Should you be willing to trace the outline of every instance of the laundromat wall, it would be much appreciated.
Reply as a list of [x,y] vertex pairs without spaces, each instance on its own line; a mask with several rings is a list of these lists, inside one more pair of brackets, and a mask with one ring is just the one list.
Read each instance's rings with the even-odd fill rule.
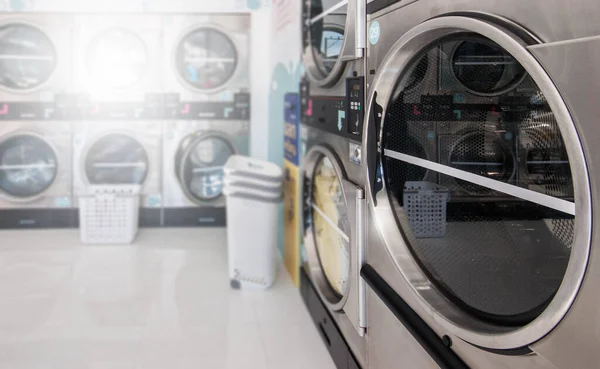
[[[231,136],[234,151],[283,164],[284,118],[284,98],[287,93],[297,91],[301,72],[300,57],[300,2],[292,0],[129,0],[125,1],[107,0],[101,1],[79,0],[4,0],[0,5],[0,23],[8,24],[14,18],[35,24],[38,19],[42,25],[47,14],[102,14],[108,22],[111,17],[126,14],[147,14],[173,16],[177,25],[177,16],[188,16],[196,14],[240,14],[249,16],[248,69],[249,120],[237,128],[223,128],[225,135]],[[180,206],[187,204],[182,195],[169,194],[166,166],[161,161],[171,160],[166,143],[172,135],[176,136],[180,125],[207,131],[221,131],[220,120],[214,119],[209,122],[202,119],[186,122],[167,120],[150,124],[151,119],[145,120],[149,124],[146,128],[141,121],[134,123],[125,116],[121,119],[102,119],[91,121],[84,119],[71,119],[67,122],[59,122],[41,106],[55,99],[53,95],[39,93],[40,107],[32,108],[37,112],[14,117],[10,114],[2,115],[5,102],[21,104],[28,99],[5,91],[0,93],[0,119],[5,124],[0,130],[0,141],[8,136],[8,127],[14,131],[41,130],[42,134],[53,134],[85,126],[86,134],[106,124],[125,131],[131,123],[136,129],[143,147],[143,138],[159,131],[162,138],[158,148],[149,148],[147,181],[155,172],[159,179],[143,193],[140,216],[140,225],[150,227],[160,226],[223,225],[224,221],[223,201],[216,201],[203,208],[206,216],[196,211],[170,218],[165,203],[170,201]],[[89,164],[74,152],[78,145],[85,146],[87,137],[82,138],[73,133],[70,144],[65,144],[64,138],[56,138],[57,144],[47,150],[53,158],[43,165],[62,165],[62,170],[54,179],[54,184],[44,192],[44,201],[39,198],[15,202],[0,193],[0,228],[52,228],[77,226],[77,176],[75,172]],[[69,189],[68,193],[56,186],[58,182]],[[70,157],[66,166],[61,160],[63,156]],[[184,111],[191,108],[177,105],[177,109]],[[171,52],[173,50],[159,50],[157,54]],[[195,101],[195,96],[184,96],[188,100]],[[283,247],[283,235],[281,230],[280,247]],[[152,163],[154,154],[159,158],[156,163]],[[243,106],[245,100],[234,102]],[[49,175],[42,171],[38,175]],[[57,55],[61,50],[55,49]]]

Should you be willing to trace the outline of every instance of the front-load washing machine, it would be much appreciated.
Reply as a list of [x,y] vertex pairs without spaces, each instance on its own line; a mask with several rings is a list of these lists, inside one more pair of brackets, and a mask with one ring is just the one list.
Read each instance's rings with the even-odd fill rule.
[[367,230],[367,262],[361,273],[367,282],[368,367],[373,369],[399,366],[425,368],[592,368],[598,360],[598,289],[600,268],[593,212],[598,205],[592,202],[597,186],[593,175],[598,154],[595,102],[600,93],[600,71],[593,61],[600,53],[600,28],[594,20],[600,11],[591,1],[559,2],[499,2],[421,0],[394,4],[371,14],[368,26],[368,106],[363,149],[368,207]]
[[71,124],[67,122],[51,121],[38,122],[30,121],[5,121],[0,126],[0,228],[43,228],[72,227],[76,225],[76,218],[72,206],[71,157]]
[[74,190],[75,196],[86,193],[86,188],[91,185],[142,185],[139,220],[140,226],[160,226],[162,222],[161,162],[162,158],[161,144],[162,126],[161,121],[112,121],[92,121],[81,123],[75,130],[73,140],[73,168]]
[[[333,320],[334,328],[328,328],[313,314],[322,331],[334,334],[326,339],[335,362],[342,367],[366,365],[365,316],[365,285],[358,275],[364,260],[364,246],[362,228],[364,198],[361,155],[361,145],[364,103],[364,64],[361,59],[363,55],[364,23],[359,21],[365,9],[361,1],[340,1],[308,0],[303,3],[303,60],[307,71],[301,85],[301,134],[303,158],[302,163],[304,203],[304,236],[302,272]],[[343,349],[335,348],[335,333],[339,331],[344,343]],[[307,303],[312,312],[311,302]]]
[[19,119],[23,117],[30,119],[50,117],[54,113],[53,105],[57,95],[72,92],[72,82],[73,16],[64,14],[36,14],[16,13],[14,14],[4,14],[0,20],[0,100],[3,104],[0,108],[0,119]]
[[164,220],[165,226],[222,226],[225,222],[225,199],[222,193],[223,185],[223,166],[232,154],[249,155],[249,121],[167,121],[164,125],[163,183],[164,195]]
[[249,65],[250,61],[250,16],[246,14],[202,14],[200,15],[164,15],[163,20],[163,48],[162,62],[165,67],[164,80],[164,90],[167,94],[166,101],[168,109],[174,104],[177,108],[173,111],[169,110],[171,116],[183,119],[217,119],[233,117],[234,110],[244,110],[244,115],[248,115],[249,107],[250,75]]
[[363,76],[363,71],[358,69],[364,64],[356,64],[352,62],[361,59],[363,55],[364,26],[360,20],[360,14],[364,14],[365,8],[361,1],[311,0],[303,0],[302,20],[303,26],[302,31],[303,53],[302,59],[306,69],[306,77],[311,85],[311,95],[316,96],[324,95],[342,97],[346,96],[346,77],[352,77],[355,72]]
[[75,90],[89,100],[89,109],[83,113],[89,118],[154,118],[160,113],[158,97],[163,88],[162,79],[164,72],[161,59],[163,54],[162,45],[161,17],[157,15],[123,14],[85,14],[75,16],[74,48],[73,52],[75,81]]

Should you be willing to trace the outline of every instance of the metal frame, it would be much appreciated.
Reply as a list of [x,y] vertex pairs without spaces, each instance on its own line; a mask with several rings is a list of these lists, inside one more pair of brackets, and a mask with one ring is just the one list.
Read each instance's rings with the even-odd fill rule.
[[[564,102],[552,81],[538,62],[528,50],[528,45],[509,30],[486,20],[457,16],[447,16],[429,20],[411,29],[396,42],[383,61],[369,93],[367,116],[373,116],[376,102],[383,107],[382,118],[384,118],[387,105],[391,100],[396,82],[408,68],[414,57],[437,40],[460,32],[471,32],[489,38],[516,58],[543,91],[559,125],[567,150],[574,176],[575,198],[574,208],[578,216],[575,223],[575,239],[568,267],[562,284],[553,300],[542,314],[529,325],[518,328],[500,327],[478,321],[448,301],[427,277],[413,257],[400,230],[397,225],[389,196],[385,187],[374,196],[371,184],[367,186],[370,210],[374,216],[377,230],[396,266],[410,286],[410,291],[416,296],[421,308],[444,328],[471,344],[492,349],[513,349],[526,346],[541,339],[560,323],[568,311],[576,297],[584,277],[590,252],[591,228],[591,194],[586,162],[574,123]],[[383,156],[381,145],[383,127],[379,137],[371,137],[369,126],[375,123],[370,119],[364,129],[364,153],[366,162],[372,162],[368,156],[376,152]],[[373,171],[379,168],[366,168],[365,173],[370,183]],[[411,156],[400,160],[415,160]],[[528,200],[537,201],[527,195]],[[381,126],[386,126],[383,120]],[[425,165],[429,163],[415,163]]]

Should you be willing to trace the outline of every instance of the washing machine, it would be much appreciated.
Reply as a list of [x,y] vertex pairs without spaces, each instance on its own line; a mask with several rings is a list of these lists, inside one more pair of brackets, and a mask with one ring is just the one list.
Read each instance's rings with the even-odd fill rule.
[[184,121],[166,121],[164,127],[163,185],[164,191],[164,221],[166,226],[182,227],[191,226],[225,226],[225,199],[222,193],[223,185],[223,166],[232,154],[249,155],[249,145],[250,141],[248,121]]
[[[248,119],[249,109],[250,75],[250,14],[222,14],[168,15],[162,16],[163,32],[163,49],[162,62],[165,67],[164,80],[168,114],[174,118],[187,119]],[[243,117],[235,115],[234,109],[242,111]]]
[[311,304],[324,305],[323,316],[312,315],[325,337],[325,341],[338,367],[364,367],[366,363],[365,318],[365,284],[359,277],[360,268],[364,260],[364,236],[362,232],[364,216],[364,197],[361,155],[362,122],[364,106],[364,65],[362,58],[364,49],[360,44],[364,29],[356,19],[365,13],[359,2],[308,0],[303,3],[303,59],[306,69],[301,85],[301,133],[304,218],[304,235],[301,273],[320,303],[306,301],[310,311],[315,312]]
[[163,90],[163,82],[164,68],[162,64],[162,40],[161,17],[157,15],[125,14],[83,14],[75,16],[74,49],[74,83],[76,92],[82,95],[87,108],[84,112],[85,117],[102,119],[111,118],[132,119],[155,118],[159,115],[160,104],[159,97]]
[[40,122],[28,121],[4,121],[0,126],[0,228],[53,228],[72,227],[76,225],[76,218],[72,206],[71,160],[71,126],[69,122],[49,121]]
[[398,366],[410,368],[593,368],[598,359],[598,293],[600,263],[594,213],[598,205],[592,201],[598,187],[592,174],[598,170],[594,103],[600,92],[600,71],[593,61],[600,53],[600,28],[594,20],[600,12],[598,4],[588,1],[539,1],[519,2],[471,1],[453,2],[430,0],[389,3],[375,0],[369,4],[368,40],[368,105],[363,148],[367,204],[367,262],[360,273],[367,283],[368,367],[375,369]]
[[4,13],[0,20],[0,100],[3,104],[0,108],[0,119],[7,120],[25,118],[33,120],[50,118],[54,112],[53,108],[57,95],[72,92],[72,48],[73,16],[64,14],[32,14],[20,13],[8,14]]
[[162,146],[162,121],[125,121],[111,120],[109,121],[96,121],[78,122],[73,136],[73,179],[75,196],[87,193],[87,187],[93,185],[142,185],[141,192],[139,223],[141,227],[154,227],[162,225],[162,179],[161,174]]

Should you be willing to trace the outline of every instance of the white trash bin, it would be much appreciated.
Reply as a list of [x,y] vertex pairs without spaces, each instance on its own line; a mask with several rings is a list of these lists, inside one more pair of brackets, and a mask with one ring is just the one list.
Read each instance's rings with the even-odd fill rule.
[[[243,157],[231,157],[225,166],[225,176],[223,193],[226,197],[229,275],[232,288],[251,289],[266,289],[273,285],[277,275],[277,250],[279,205],[283,198],[281,181],[277,178],[283,178],[283,171],[274,164]],[[247,170],[249,161],[256,168],[252,171]]]
[[223,169],[225,178],[239,179],[252,179],[281,185],[283,181],[283,170],[277,165],[273,163],[260,160],[239,155],[233,155],[228,160]]

